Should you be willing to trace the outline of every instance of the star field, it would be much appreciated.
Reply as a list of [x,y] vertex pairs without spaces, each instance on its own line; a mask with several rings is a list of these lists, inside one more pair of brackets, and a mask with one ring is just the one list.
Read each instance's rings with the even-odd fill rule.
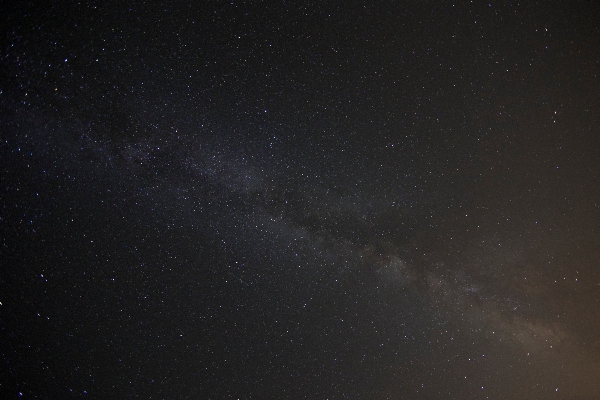
[[3,398],[306,399],[594,399],[600,397],[600,186],[599,5],[591,1],[527,3],[371,2],[363,6],[341,2],[133,2],[15,4],[3,6],[0,63],[0,315],[1,350],[0,389]]

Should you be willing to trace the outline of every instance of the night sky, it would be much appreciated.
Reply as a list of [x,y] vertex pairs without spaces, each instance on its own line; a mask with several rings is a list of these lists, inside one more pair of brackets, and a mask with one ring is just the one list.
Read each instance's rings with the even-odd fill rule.
[[0,5],[0,397],[8,399],[131,399],[600,399],[600,1],[449,2],[443,1],[297,1],[100,2],[14,1]]

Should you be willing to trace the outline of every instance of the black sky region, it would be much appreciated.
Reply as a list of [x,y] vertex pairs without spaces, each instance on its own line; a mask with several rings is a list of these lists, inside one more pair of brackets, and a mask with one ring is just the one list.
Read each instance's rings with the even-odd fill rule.
[[596,1],[459,1],[272,1],[85,1],[13,1],[0,4],[0,388],[2,398],[59,399],[86,397],[100,399],[600,399],[600,3]]

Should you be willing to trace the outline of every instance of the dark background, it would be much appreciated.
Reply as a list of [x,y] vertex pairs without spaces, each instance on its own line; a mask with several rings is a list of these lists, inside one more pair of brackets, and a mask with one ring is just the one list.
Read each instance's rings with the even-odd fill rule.
[[261,2],[25,2],[0,5],[0,278],[1,390],[3,398],[22,398],[285,399],[596,399],[600,397],[600,113],[600,2],[525,2]]

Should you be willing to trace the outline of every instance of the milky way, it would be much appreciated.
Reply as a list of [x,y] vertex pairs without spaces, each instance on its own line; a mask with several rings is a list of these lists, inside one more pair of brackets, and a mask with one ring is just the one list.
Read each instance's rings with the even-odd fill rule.
[[94,398],[480,399],[594,399],[600,397],[600,308],[599,165],[598,28],[593,21],[599,7],[589,2],[568,8],[491,4],[450,6],[375,4],[367,6],[208,4],[194,7],[153,3],[93,6],[15,6],[1,19],[8,28],[2,42],[0,109],[3,129],[0,156],[2,242],[0,312],[3,347],[2,390],[8,397],[61,398],[86,394]]

